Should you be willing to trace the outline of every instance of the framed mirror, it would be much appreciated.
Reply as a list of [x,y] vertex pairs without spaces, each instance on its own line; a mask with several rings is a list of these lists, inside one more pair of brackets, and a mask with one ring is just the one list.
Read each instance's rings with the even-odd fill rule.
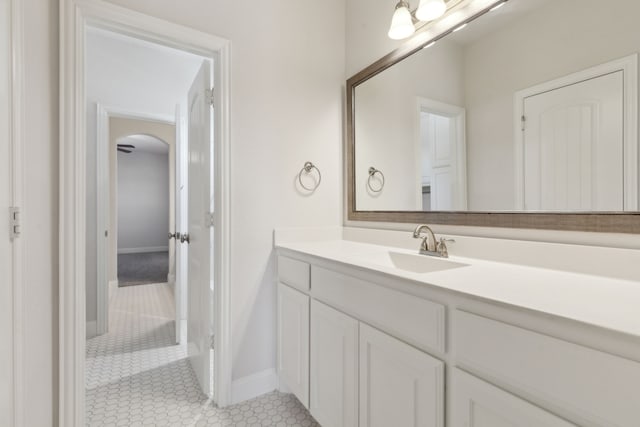
[[640,50],[640,3],[635,0],[479,0],[459,2],[447,15],[347,81],[347,128],[346,151],[348,219],[355,221],[396,222],[631,233],[640,233],[640,194],[638,134],[638,54]]

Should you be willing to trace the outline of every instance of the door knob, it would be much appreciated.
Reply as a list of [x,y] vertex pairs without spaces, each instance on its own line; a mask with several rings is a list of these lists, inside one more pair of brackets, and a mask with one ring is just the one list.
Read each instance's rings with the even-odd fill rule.
[[181,243],[188,243],[190,242],[189,235],[188,233],[185,233],[181,235],[180,238]]
[[168,237],[169,240],[177,237],[177,234],[175,233],[170,233],[169,232]]

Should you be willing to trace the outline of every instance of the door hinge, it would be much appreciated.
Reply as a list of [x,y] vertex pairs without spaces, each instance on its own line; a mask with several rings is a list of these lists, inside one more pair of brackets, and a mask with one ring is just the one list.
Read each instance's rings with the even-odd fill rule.
[[206,97],[210,105],[213,107],[215,102],[215,99],[214,94],[215,96],[214,88],[213,88],[206,90]]
[[211,228],[213,228],[215,224],[215,216],[214,212],[207,212],[205,215],[205,223],[206,227]]
[[20,207],[9,207],[9,225],[10,229],[9,232],[10,240],[14,240],[20,236],[21,232],[21,226],[20,219],[21,221]]
[[521,117],[521,130],[524,131],[525,131],[526,118],[523,114]]

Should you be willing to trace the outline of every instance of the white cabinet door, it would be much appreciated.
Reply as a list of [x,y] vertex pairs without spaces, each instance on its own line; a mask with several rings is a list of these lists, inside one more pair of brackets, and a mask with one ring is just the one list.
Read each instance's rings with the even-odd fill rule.
[[278,283],[278,372],[280,380],[300,401],[305,407],[309,408],[309,300],[308,296],[285,285]]
[[358,423],[358,321],[313,299],[311,303],[310,374],[310,412],[323,427],[355,427]]
[[391,426],[404,427],[442,427],[444,423],[444,363],[396,339],[366,325],[360,324],[360,427],[387,427]]
[[517,397],[460,370],[454,368],[453,377],[453,398],[452,427],[569,427],[574,425],[547,412]]

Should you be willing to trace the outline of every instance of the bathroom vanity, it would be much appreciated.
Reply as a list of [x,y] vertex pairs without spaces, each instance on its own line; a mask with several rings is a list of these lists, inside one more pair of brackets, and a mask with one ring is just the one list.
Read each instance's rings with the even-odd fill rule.
[[415,250],[338,239],[325,241],[278,243],[278,371],[281,390],[293,392],[322,426],[424,426],[487,427],[520,426],[550,427],[563,426],[640,426],[640,321],[636,311],[640,304],[640,287],[632,281],[454,256],[446,260],[421,255]]
[[[345,195],[345,232],[308,239],[275,238],[278,257],[278,370],[281,390],[293,392],[322,426],[537,427],[640,427],[640,281],[637,236],[640,232],[640,169],[638,135],[638,1],[622,0],[607,2],[592,0],[463,0],[448,3],[447,14],[425,25],[414,37],[349,78],[346,85]],[[386,239],[352,238],[381,231],[346,232],[348,227],[406,228],[423,222],[459,234],[447,260],[421,255],[439,247],[407,243],[389,231]],[[516,239],[506,228],[528,229],[530,242],[484,238],[470,243],[469,234]],[[611,248],[543,243],[545,239],[560,241],[565,238]],[[608,233],[588,237],[566,231]],[[357,35],[367,39],[364,22]],[[618,247],[620,234],[630,238]]]

